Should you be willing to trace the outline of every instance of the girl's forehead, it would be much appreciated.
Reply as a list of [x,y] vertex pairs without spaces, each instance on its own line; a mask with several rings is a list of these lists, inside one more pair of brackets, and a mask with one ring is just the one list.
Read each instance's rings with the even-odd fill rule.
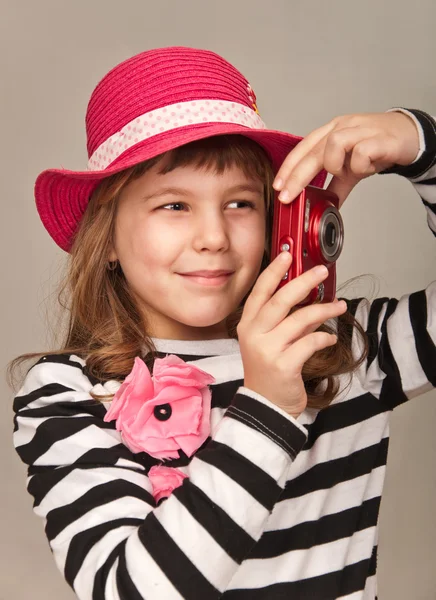
[[218,186],[228,186],[238,184],[249,184],[260,191],[263,191],[263,183],[260,178],[249,174],[241,167],[237,165],[229,165],[220,170],[214,164],[206,165],[189,164],[177,166],[169,171],[162,168],[165,163],[159,163],[142,175],[142,184],[147,185],[166,185],[170,182],[195,187],[196,185],[206,183]]
[[189,198],[222,197],[232,194],[249,194],[253,197],[264,198],[264,183],[258,178],[249,177],[242,169],[236,166],[227,168],[221,173],[211,168],[200,168],[193,165],[180,166],[166,173],[162,173],[156,164],[152,169],[148,170],[140,177],[134,180],[123,190],[120,200],[122,204],[128,203],[132,208],[138,202],[149,202],[165,196],[173,196]]

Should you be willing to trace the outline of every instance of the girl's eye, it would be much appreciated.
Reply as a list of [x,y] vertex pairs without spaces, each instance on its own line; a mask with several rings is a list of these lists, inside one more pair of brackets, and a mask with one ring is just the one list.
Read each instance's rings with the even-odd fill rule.
[[235,201],[230,204],[241,204],[246,206],[250,208],[254,208],[255,206],[256,205],[252,202],[248,201]]
[[[256,205],[252,202],[246,201],[235,201],[229,204],[239,204],[246,205],[242,207],[254,208],[255,206]],[[183,203],[172,203],[159,207],[163,209],[168,209],[168,208],[169,207],[182,207],[187,206]],[[174,211],[179,213],[180,209],[174,209],[176,210],[169,209],[169,210]]]
[[[178,206],[176,207],[185,206],[183,203],[172,203],[160,207],[160,208],[165,209],[168,207],[173,207]],[[179,212],[179,210],[176,210],[176,212]]]

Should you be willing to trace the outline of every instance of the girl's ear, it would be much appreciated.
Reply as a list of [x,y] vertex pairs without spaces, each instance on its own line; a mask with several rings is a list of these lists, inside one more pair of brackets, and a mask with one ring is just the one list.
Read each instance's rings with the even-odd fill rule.
[[108,257],[108,261],[110,262],[114,262],[119,259],[118,258],[116,253],[115,250],[111,247],[109,251]]

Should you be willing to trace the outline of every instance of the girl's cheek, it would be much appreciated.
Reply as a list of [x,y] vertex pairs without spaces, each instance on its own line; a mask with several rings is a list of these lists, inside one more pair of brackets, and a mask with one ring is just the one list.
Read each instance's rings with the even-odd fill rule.
[[265,241],[265,233],[266,235],[265,223],[261,220],[256,218],[242,222],[235,232],[235,237],[243,239],[245,243],[249,242],[253,246],[264,245]]

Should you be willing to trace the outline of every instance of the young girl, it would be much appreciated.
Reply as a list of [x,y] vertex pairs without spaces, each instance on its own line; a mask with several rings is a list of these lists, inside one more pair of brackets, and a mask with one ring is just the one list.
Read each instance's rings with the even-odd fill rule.
[[56,243],[71,255],[64,291],[71,311],[66,339],[59,350],[19,357],[11,366],[38,356],[15,397],[15,448],[28,467],[28,485],[36,514],[42,517],[56,564],[81,600],[198,599],[374,599],[376,595],[377,523],[387,458],[390,413],[397,406],[436,385],[436,283],[399,299],[380,298],[370,303],[364,298],[298,307],[310,291],[326,278],[325,269],[313,268],[276,291],[293,258],[286,252],[269,262],[273,186],[288,203],[308,184],[323,186],[327,170],[334,175],[329,188],[338,194],[341,205],[358,181],[376,172],[401,174],[412,182],[425,206],[431,231],[436,234],[436,120],[420,110],[392,109],[385,113],[339,116],[304,139],[264,128],[250,84],[233,66],[212,52],[179,47],[146,51],[116,66],[101,80],[91,96],[86,117],[89,160],[87,171],[48,170],[39,175],[34,192],[41,220]]

